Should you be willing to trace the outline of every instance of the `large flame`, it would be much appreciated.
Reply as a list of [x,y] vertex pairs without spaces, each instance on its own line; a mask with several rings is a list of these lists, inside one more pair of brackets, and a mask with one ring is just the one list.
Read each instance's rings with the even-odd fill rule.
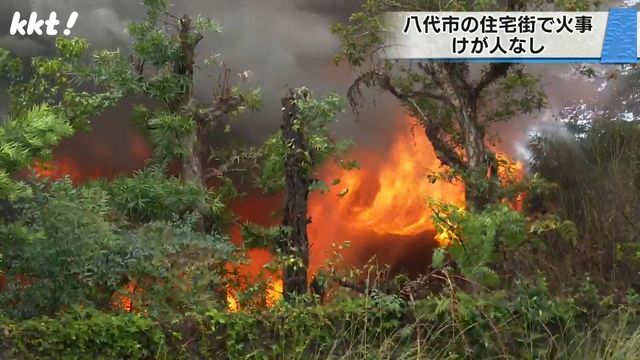
[[[464,204],[464,193],[461,185],[438,181],[434,183],[429,180],[429,175],[434,174],[440,169],[440,163],[437,159],[431,146],[424,136],[413,136],[409,129],[405,127],[395,135],[394,143],[385,159],[364,158],[363,170],[344,172],[338,175],[342,182],[344,199],[338,203],[339,212],[345,224],[356,230],[370,230],[383,235],[416,235],[433,228],[431,221],[432,212],[428,207],[428,198],[460,204]],[[317,204],[314,210],[319,206],[329,204]]]
[[[313,271],[320,267],[332,249],[332,243],[339,243],[346,240],[358,240],[350,251],[358,252],[360,247],[364,247],[377,237],[383,239],[391,236],[416,237],[431,231],[431,235],[424,235],[423,241],[436,246],[439,240],[433,236],[435,228],[431,220],[433,213],[428,204],[428,199],[436,200],[464,206],[464,190],[462,184],[442,181],[430,181],[430,175],[435,175],[442,170],[442,165],[436,156],[432,146],[423,133],[413,132],[414,126],[410,118],[403,117],[398,119],[391,147],[380,152],[369,152],[356,150],[352,155],[361,162],[361,169],[346,171],[332,164],[323,171],[323,177],[335,184],[330,194],[315,194],[312,198],[310,212],[312,219],[310,234],[313,246],[312,250],[311,269]],[[402,243],[395,245],[402,247]]]

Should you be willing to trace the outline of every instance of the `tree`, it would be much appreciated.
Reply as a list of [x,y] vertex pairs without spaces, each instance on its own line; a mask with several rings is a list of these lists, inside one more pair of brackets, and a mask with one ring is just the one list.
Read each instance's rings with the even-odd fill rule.
[[[335,142],[331,136],[329,126],[335,119],[336,113],[342,109],[342,100],[334,94],[321,101],[315,100],[311,92],[305,88],[294,89],[290,90],[288,95],[282,98],[283,122],[279,133],[271,137],[264,146],[264,162],[258,184],[266,191],[272,192],[284,189],[286,193],[281,226],[274,232],[257,231],[257,227],[245,227],[245,234],[250,240],[262,237],[261,243],[273,249],[275,253],[281,256],[283,263],[283,278],[285,298],[290,299],[294,296],[306,293],[308,284],[309,242],[306,228],[311,221],[307,214],[309,194],[311,190],[328,187],[313,172],[329,158],[337,159],[339,155],[344,153],[351,145],[347,142]],[[344,168],[356,167],[357,163],[340,161]]]
[[[218,63],[220,69],[217,86],[213,91],[212,101],[207,105],[199,104],[194,95],[195,82],[194,77],[197,45],[204,39],[204,31],[220,31],[219,25],[209,19],[185,15],[178,17],[168,12],[166,2],[158,0],[147,0],[147,17],[143,22],[131,25],[128,30],[134,39],[134,51],[133,58],[144,93],[165,103],[165,108],[145,117],[149,129],[156,132],[173,130],[177,147],[177,151],[182,163],[181,175],[184,181],[205,187],[206,180],[212,176],[203,169],[202,158],[206,153],[205,141],[209,131],[227,115],[234,115],[248,108],[255,109],[259,106],[259,91],[255,90],[245,93],[231,83],[231,70],[223,63]],[[152,65],[156,69],[147,76],[145,70],[146,63]]]
[[31,164],[35,159],[47,157],[50,153],[51,147],[58,143],[63,137],[70,136],[73,132],[72,128],[68,121],[52,112],[47,106],[41,106],[32,110],[21,117],[9,118],[0,129],[0,168],[0,200],[15,201],[32,195],[32,189],[23,182],[14,179],[17,172]]
[[[517,114],[528,113],[541,109],[545,104],[545,98],[536,78],[525,72],[523,66],[506,63],[492,63],[484,67],[479,78],[471,77],[472,69],[468,63],[450,63],[430,61],[419,61],[407,64],[402,62],[382,59],[378,56],[382,50],[382,36],[386,26],[380,18],[383,11],[518,11],[541,7],[543,2],[507,1],[482,1],[473,3],[453,1],[444,5],[437,1],[383,0],[367,0],[358,13],[351,15],[349,23],[335,25],[332,30],[341,38],[343,49],[342,53],[349,63],[362,71],[349,90],[348,96],[352,105],[357,106],[363,87],[376,87],[389,93],[401,102],[402,106],[418,121],[433,146],[438,159],[457,177],[461,177],[464,182],[468,209],[481,209],[499,199],[498,160],[492,147],[488,131],[492,123],[509,120]],[[588,9],[588,2],[572,2],[574,9]]]
[[[146,0],[147,16],[143,22],[130,25],[129,32],[134,39],[132,59],[136,73],[135,77],[137,90],[164,103],[164,108],[152,110],[139,106],[136,116],[150,133],[150,137],[156,146],[155,156],[158,161],[165,162],[176,157],[181,161],[181,177],[183,181],[205,188],[207,180],[215,176],[223,176],[224,167],[216,169],[204,169],[203,159],[213,156],[211,148],[206,146],[212,143],[212,132],[216,125],[220,125],[226,116],[239,114],[247,108],[254,110],[260,106],[259,89],[241,92],[240,87],[231,83],[231,70],[222,62],[217,63],[219,69],[217,86],[213,91],[213,98],[208,105],[200,104],[194,95],[195,81],[194,76],[197,45],[204,39],[203,33],[207,31],[220,31],[220,27],[210,19],[185,15],[178,17],[168,12],[167,2],[160,0]],[[206,205],[203,201],[198,209],[201,214],[207,214]],[[146,69],[147,64],[153,66],[153,72]],[[245,81],[247,72],[243,72],[240,77]],[[211,60],[205,60],[205,64],[211,64]],[[117,84],[116,88],[122,88],[122,84]]]
[[307,288],[307,271],[309,259],[309,241],[307,231],[307,225],[310,221],[307,215],[309,188],[313,180],[309,177],[309,172],[305,167],[307,153],[313,157],[309,151],[302,125],[295,125],[299,110],[297,103],[307,100],[308,93],[301,91],[296,92],[292,91],[290,95],[282,99],[283,113],[282,138],[283,143],[290,147],[285,159],[285,169],[286,197],[283,215],[282,226],[288,230],[283,236],[281,249],[298,256],[302,266],[285,266],[283,278],[285,295],[305,293]]

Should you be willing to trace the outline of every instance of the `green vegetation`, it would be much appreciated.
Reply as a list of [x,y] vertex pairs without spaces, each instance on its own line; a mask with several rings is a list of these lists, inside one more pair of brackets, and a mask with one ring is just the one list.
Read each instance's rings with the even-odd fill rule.
[[[617,114],[604,114],[586,125],[578,120],[566,122],[559,132],[538,134],[531,139],[529,173],[521,179],[491,148],[486,126],[546,105],[537,80],[516,67],[489,65],[477,83],[465,71],[464,65],[431,65],[419,76],[402,67],[398,79],[388,63],[359,79],[351,94],[359,95],[359,85],[381,87],[402,99],[403,106],[417,119],[449,170],[424,181],[463,180],[472,205],[465,209],[431,200],[435,230],[450,243],[424,258],[431,270],[419,277],[395,276],[372,262],[363,269],[347,269],[337,260],[306,287],[308,260],[306,205],[309,192],[340,183],[324,184],[317,177],[318,166],[331,159],[349,170],[360,165],[341,159],[351,144],[335,142],[329,129],[344,100],[334,94],[317,100],[307,88],[292,90],[283,100],[283,127],[260,147],[206,150],[206,142],[221,124],[226,129],[215,136],[227,136],[233,121],[246,110],[260,110],[259,91],[232,84],[229,68],[218,66],[220,80],[211,104],[201,104],[193,97],[195,52],[206,31],[220,31],[215,22],[199,17],[175,17],[164,0],[144,0],[148,17],[128,29],[133,39],[132,55],[101,49],[88,56],[89,45],[82,39],[58,39],[56,56],[33,59],[25,73],[21,62],[0,48],[0,73],[9,81],[10,115],[0,128],[0,359],[609,359],[640,359],[640,283],[636,277],[640,268],[640,122],[620,120]],[[78,131],[91,131],[89,120],[105,109],[133,96],[144,99],[129,117],[146,132],[154,152],[148,166],[132,175],[74,185],[69,178],[45,179],[32,172],[33,162],[50,159],[52,147]],[[287,190],[283,223],[272,229],[244,223],[245,246],[233,245],[228,227],[234,220],[228,203],[239,196],[228,168],[241,168],[264,192]],[[348,24],[335,26],[348,60],[358,67],[378,41],[376,16],[381,11],[419,4],[420,10],[436,6],[431,2],[369,0]],[[269,307],[265,300],[266,281],[247,284],[235,268],[246,263],[248,247],[269,248],[275,260],[263,270],[284,277],[286,297]],[[458,96],[441,87],[441,76],[454,74],[472,93],[476,105],[491,103],[486,112],[447,105],[437,98]],[[228,289],[239,292],[240,311],[229,311]],[[499,9],[497,2],[481,1],[478,9]],[[563,7],[584,8],[587,3],[563,2]],[[453,2],[451,9],[464,9],[467,2]],[[513,1],[510,6],[519,10],[527,4]],[[483,155],[474,160],[470,153],[477,150]],[[520,198],[523,206],[511,205]]]

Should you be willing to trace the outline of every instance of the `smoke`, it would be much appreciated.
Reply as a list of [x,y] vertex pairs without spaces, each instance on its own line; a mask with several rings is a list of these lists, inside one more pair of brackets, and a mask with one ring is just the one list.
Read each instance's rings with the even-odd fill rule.
[[[358,7],[362,0],[235,0],[175,0],[171,10],[174,14],[200,14],[213,18],[223,26],[223,34],[210,34],[203,40],[199,49],[199,69],[196,74],[197,96],[204,102],[211,96],[215,80],[209,77],[211,70],[203,67],[202,59],[216,54],[237,73],[249,69],[254,75],[250,85],[263,89],[264,108],[260,113],[244,116],[241,122],[234,124],[236,137],[258,144],[268,134],[277,129],[280,119],[279,99],[288,87],[306,85],[322,96],[334,91],[344,95],[354,76],[348,66],[336,67],[332,58],[339,50],[339,42],[327,29],[332,22],[345,19]],[[95,48],[114,47],[126,48],[129,43],[124,30],[127,23],[139,20],[144,16],[144,7],[137,2],[128,0],[5,0],[0,7],[0,21],[8,27],[14,10],[26,13],[34,11],[44,15],[56,10],[62,23],[72,11],[78,11],[80,15],[72,35],[86,37]],[[513,140],[525,138],[531,125],[550,120],[549,114],[578,100],[601,104],[609,100],[608,96],[612,91],[597,91],[601,84],[565,75],[572,71],[569,65],[535,65],[528,68],[539,75],[550,100],[550,112],[522,117],[500,127],[505,150],[513,154],[521,144]],[[361,122],[354,122],[348,113],[336,131],[347,137],[359,140],[366,146],[383,142],[379,135],[391,130],[392,123],[389,119],[399,107],[387,96],[379,95],[377,105],[371,104],[358,118]],[[0,37],[0,47],[7,48],[22,57],[51,54],[53,50],[53,39],[49,37],[17,37],[7,35]],[[124,117],[114,121],[127,121]]]
[[[564,126],[559,116],[562,111],[570,106],[583,105],[587,108],[596,107],[604,107],[618,100],[617,96],[620,87],[624,87],[625,80],[610,81],[600,77],[591,79],[576,73],[574,65],[566,64],[531,64],[525,69],[530,73],[540,78],[540,84],[547,97],[547,106],[542,111],[529,114],[521,115],[510,121],[504,123],[500,123],[493,127],[493,132],[497,134],[501,141],[498,147],[500,151],[506,152],[518,160],[528,160],[529,153],[526,148],[531,134],[541,129],[548,131],[563,131]],[[595,66],[599,69],[611,69],[611,66]]]

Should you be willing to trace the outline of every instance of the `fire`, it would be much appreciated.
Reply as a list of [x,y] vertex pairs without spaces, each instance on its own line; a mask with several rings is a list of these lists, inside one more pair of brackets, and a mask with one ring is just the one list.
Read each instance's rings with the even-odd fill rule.
[[[428,176],[439,170],[440,165],[430,144],[424,136],[412,136],[411,132],[407,130],[398,133],[388,156],[377,170],[377,174],[369,174],[365,171],[353,171],[345,173],[344,187],[349,190],[340,209],[355,228],[361,230],[369,229],[378,234],[389,234],[409,236],[416,235],[433,228],[431,221],[432,212],[429,208],[427,200],[431,198],[458,204],[464,204],[464,192],[461,185],[439,181],[435,183],[429,181]],[[376,191],[372,192],[363,184],[368,181],[376,184]]]
[[[311,243],[309,273],[309,278],[323,266],[331,254],[334,245],[347,240],[357,240],[354,247],[346,251],[356,253],[376,241],[390,235],[409,238],[424,238],[424,242],[434,247],[440,243],[444,244],[443,239],[434,239],[435,228],[431,220],[432,212],[428,203],[429,198],[464,206],[464,192],[462,184],[441,181],[431,182],[428,176],[441,171],[441,165],[430,143],[423,134],[412,134],[411,123],[408,118],[399,118],[391,146],[383,151],[369,152],[362,149],[357,150],[351,155],[361,163],[361,169],[348,171],[331,164],[320,170],[322,178],[335,184],[329,193],[312,193],[309,204],[309,215],[312,221],[308,229]],[[264,216],[281,206],[282,198],[261,199],[256,197],[237,205],[234,209],[241,218],[266,225],[275,225],[280,219],[269,219]],[[243,275],[250,274],[254,276],[271,257],[268,252],[253,250],[249,255],[252,264],[239,270]],[[282,298],[282,280],[271,280],[266,296],[269,307]],[[238,312],[239,306],[235,289],[227,289],[228,310]],[[240,240],[239,232],[236,228],[233,237],[238,244]],[[404,246],[400,242],[397,247]]]
[[134,309],[134,304],[133,297],[136,290],[136,283],[132,281],[128,283],[124,292],[129,295],[119,295],[119,307],[127,312],[132,312]]
[[227,297],[226,295],[227,303],[227,307],[230,312],[235,312],[239,311],[239,304],[237,298],[234,293],[233,289],[228,288],[227,291]]
[[433,213],[428,203],[428,198],[464,207],[464,189],[461,183],[451,183],[440,180],[432,182],[429,175],[434,175],[443,169],[430,143],[422,133],[413,134],[411,120],[404,117],[396,122],[398,129],[394,135],[391,147],[385,153],[370,153],[356,150],[352,156],[361,162],[361,169],[349,171],[333,166],[326,168],[322,173],[324,179],[339,179],[339,183],[331,191],[337,191],[339,196],[327,194],[313,194],[311,201],[310,215],[312,220],[310,227],[310,236],[312,244],[311,265],[312,272],[321,267],[333,244],[348,240],[356,240],[357,245],[348,251],[358,252],[358,248],[377,239],[384,239],[390,236],[413,237],[425,237],[424,241],[435,246],[446,243],[445,239],[434,239],[433,235],[425,235],[436,230],[431,220]]
[[[436,234],[432,221],[433,211],[429,206],[428,199],[455,205],[463,212],[465,207],[464,185],[460,182],[430,181],[431,176],[443,170],[431,144],[422,132],[413,133],[414,126],[411,118],[401,117],[396,120],[396,129],[391,147],[385,152],[375,152],[355,151],[353,156],[361,162],[361,169],[349,171],[331,165],[322,171],[323,178],[337,185],[331,190],[338,192],[338,197],[327,194],[316,194],[312,196],[309,213],[312,219],[310,234],[312,245],[310,273],[321,267],[332,249],[332,244],[348,240],[356,240],[352,252],[359,252],[369,244],[376,246],[385,241],[396,241],[392,247],[403,247],[402,243],[397,242],[399,236],[403,237],[424,238],[423,242],[430,243],[434,246],[448,246],[456,237],[452,230],[446,230]],[[511,161],[505,153],[497,153],[500,161],[499,176],[505,182],[521,180],[524,174],[524,163],[517,161]],[[513,207],[519,210],[519,199]]]
[[444,231],[437,234],[435,238],[435,239],[440,247],[446,247],[450,245],[452,241],[454,236],[452,232],[448,230],[444,230]]
[[268,307],[272,307],[280,301],[283,295],[283,281],[279,279],[275,279],[277,280],[272,281],[267,290],[266,299],[266,304]]
[[39,176],[43,178],[48,178],[54,180],[58,180],[68,175],[74,182],[90,176],[86,176],[78,170],[81,168],[75,164],[72,159],[64,159],[53,161],[38,161],[33,164],[32,168],[36,173]]
[[[267,307],[273,307],[282,299],[283,295],[283,280],[276,278],[272,278],[268,283],[266,291],[264,300]],[[237,312],[241,309],[239,301],[237,295],[236,289],[231,288],[227,288],[226,293],[227,307],[228,311],[233,312]]]
[[151,155],[151,147],[142,135],[132,129],[118,129],[118,137],[103,136],[99,133],[77,133],[71,138],[64,141],[53,150],[53,160],[34,162],[31,167],[39,177],[55,180],[68,176],[75,184],[100,178],[112,178],[118,175],[131,173],[143,167]]
[[[396,118],[390,146],[373,151],[362,148],[356,150],[350,155],[361,163],[361,169],[348,171],[331,164],[320,170],[321,177],[333,185],[329,194],[313,193],[310,198],[309,216],[312,221],[309,227],[309,236],[311,243],[309,277],[317,272],[332,255],[333,245],[349,240],[354,245],[345,252],[347,265],[358,265],[357,256],[372,247],[384,246],[385,252],[396,252],[400,248],[407,248],[424,263],[428,264],[428,253],[413,249],[411,244],[402,240],[418,239],[427,248],[448,245],[456,236],[448,230],[437,234],[431,219],[433,212],[428,203],[428,198],[448,203],[464,208],[464,189],[462,183],[450,183],[440,180],[432,182],[429,175],[437,173],[443,168],[430,143],[422,132],[412,133],[412,120],[405,116]],[[270,198],[260,195],[244,199],[233,208],[242,219],[266,225],[276,225],[281,219],[270,217],[271,212],[282,206],[282,196]],[[76,182],[103,176],[101,169],[93,170],[79,164],[71,157],[56,157],[55,162],[33,164],[34,170],[43,177],[58,178],[68,174]],[[251,263],[240,267],[239,272],[249,283],[265,279],[264,275],[258,275],[273,256],[266,250],[249,250]],[[267,275],[268,286],[264,296],[264,304],[272,306],[282,299],[283,282],[277,276]],[[227,288],[228,310],[233,311],[241,310],[237,295],[241,289]],[[146,144],[134,137],[132,152],[135,157],[148,157],[149,150]],[[242,242],[237,226],[231,234],[236,245]],[[515,162],[510,169],[519,174],[523,171],[522,163]],[[130,303],[122,303],[125,308],[131,307]],[[403,261],[395,253],[396,260]]]

